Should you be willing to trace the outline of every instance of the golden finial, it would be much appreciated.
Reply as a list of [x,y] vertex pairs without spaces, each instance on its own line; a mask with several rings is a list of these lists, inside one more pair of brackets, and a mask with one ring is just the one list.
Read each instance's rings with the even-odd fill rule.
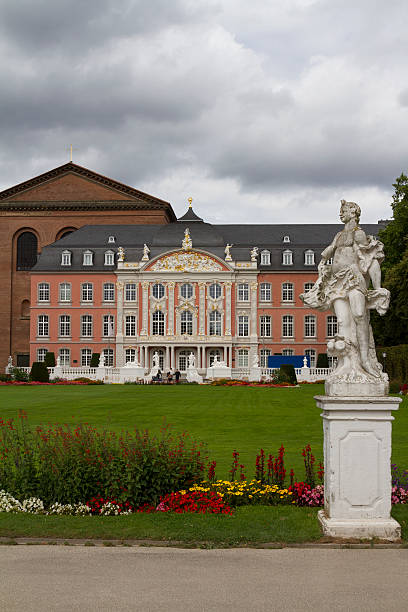
[[193,201],[192,197],[189,197],[188,200],[189,204],[189,208],[192,208],[192,199]]
[[73,160],[73,151],[77,151],[76,150],[71,143],[68,148],[70,158],[70,162],[74,161]]

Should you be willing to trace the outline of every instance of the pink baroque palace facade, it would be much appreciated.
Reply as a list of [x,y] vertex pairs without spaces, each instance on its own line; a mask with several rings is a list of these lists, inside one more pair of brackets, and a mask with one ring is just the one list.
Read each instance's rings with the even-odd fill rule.
[[[337,320],[331,311],[317,313],[304,306],[298,295],[311,289],[316,277],[320,253],[340,229],[340,225],[212,225],[204,222],[190,207],[183,217],[166,225],[87,225],[45,247],[31,273],[30,362],[43,360],[47,351],[52,351],[64,366],[88,366],[93,353],[104,354],[106,364],[120,367],[129,361],[137,361],[146,369],[151,367],[153,354],[158,351],[161,370],[186,370],[189,353],[194,353],[198,370],[204,373],[216,356],[231,368],[248,368],[258,354],[260,367],[267,367],[268,354],[309,355],[313,367],[319,353],[325,353],[327,341],[337,333]],[[377,234],[381,225],[362,225],[367,234]]]

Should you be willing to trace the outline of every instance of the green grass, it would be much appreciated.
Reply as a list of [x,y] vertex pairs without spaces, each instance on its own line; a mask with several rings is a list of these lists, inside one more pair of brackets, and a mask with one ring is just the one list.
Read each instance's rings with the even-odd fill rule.
[[[282,443],[286,448],[286,469],[294,468],[297,479],[302,479],[304,472],[300,450],[309,442],[317,459],[322,458],[322,419],[312,396],[324,393],[323,385],[306,385],[290,389],[197,386],[191,385],[174,386],[106,385],[102,386],[54,387],[0,387],[0,415],[3,419],[17,416],[20,408],[27,410],[30,425],[51,422],[67,423],[89,422],[97,427],[115,430],[139,428],[158,432],[164,418],[178,431],[186,430],[194,437],[208,443],[211,458],[217,460],[217,477],[226,478],[231,465],[232,450],[240,451],[240,462],[246,466],[246,477],[252,478],[254,474],[255,457],[260,448],[275,454]],[[408,398],[405,398],[393,422],[393,462],[408,468]]]

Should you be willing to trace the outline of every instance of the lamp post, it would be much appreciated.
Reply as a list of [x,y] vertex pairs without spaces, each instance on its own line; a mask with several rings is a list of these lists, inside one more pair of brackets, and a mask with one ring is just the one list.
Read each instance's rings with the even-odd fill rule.
[[387,353],[385,352],[382,353],[383,361],[383,371],[386,372],[386,359]]

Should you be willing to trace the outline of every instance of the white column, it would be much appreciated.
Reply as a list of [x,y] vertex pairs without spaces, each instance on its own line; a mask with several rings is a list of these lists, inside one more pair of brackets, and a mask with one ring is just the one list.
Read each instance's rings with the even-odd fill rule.
[[149,292],[149,282],[145,281],[142,284],[142,288],[143,292],[142,297],[142,328],[140,334],[144,336],[148,335],[148,310],[149,302],[148,304]]
[[171,368],[174,369],[175,369],[175,348],[173,344],[171,347]]
[[119,280],[116,284],[116,305],[117,303],[116,319],[116,366],[119,367],[124,366],[123,336],[123,290],[124,284]]
[[167,335],[174,335],[174,294],[175,282],[171,281],[172,282],[168,282],[168,316]]
[[169,371],[170,367],[169,353],[169,351],[170,353],[168,344],[165,348],[166,352],[165,353],[165,368],[166,372]]
[[225,336],[231,336],[231,292],[232,282],[229,281],[224,283],[225,291]]
[[205,301],[206,283],[204,282],[198,282],[199,290],[199,335],[201,336],[205,335],[205,327],[206,305]]
[[319,512],[319,520],[326,535],[342,538],[377,538],[395,540],[400,538],[401,532],[399,524],[390,516],[391,504],[391,475],[390,471],[391,451],[391,425],[393,418],[391,411],[397,410],[401,399],[387,396],[355,397],[316,396],[317,406],[322,410],[324,437],[324,469],[325,505],[323,510]]

